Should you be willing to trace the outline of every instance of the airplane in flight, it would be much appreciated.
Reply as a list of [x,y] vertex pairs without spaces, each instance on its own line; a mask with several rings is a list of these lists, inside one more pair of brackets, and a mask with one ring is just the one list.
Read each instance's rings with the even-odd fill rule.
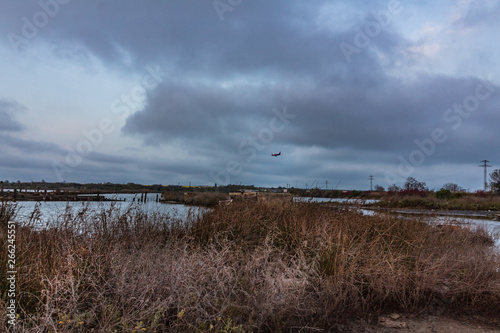
[[272,153],[271,156],[275,156],[274,157],[282,155],[281,154],[281,152],[280,152],[276,154]]

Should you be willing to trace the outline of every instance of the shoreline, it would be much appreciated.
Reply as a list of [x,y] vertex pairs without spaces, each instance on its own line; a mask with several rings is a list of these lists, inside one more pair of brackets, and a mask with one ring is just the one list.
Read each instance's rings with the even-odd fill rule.
[[404,214],[422,216],[420,215],[433,216],[442,216],[453,217],[470,218],[490,220],[498,220],[499,218],[500,212],[496,211],[480,211],[458,210],[441,210],[410,208],[400,208],[378,207],[366,207],[362,206],[358,208],[360,208],[377,212],[377,211],[381,211],[389,213]]

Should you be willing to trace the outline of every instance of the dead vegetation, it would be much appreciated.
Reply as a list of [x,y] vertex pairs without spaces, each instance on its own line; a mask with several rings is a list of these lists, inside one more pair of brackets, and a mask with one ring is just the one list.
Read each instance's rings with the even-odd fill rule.
[[[351,320],[393,312],[416,313],[438,310],[442,313],[459,314],[464,312],[495,316],[500,310],[500,256],[492,247],[492,239],[485,231],[459,228],[437,228],[415,220],[401,220],[388,216],[363,216],[353,211],[310,204],[271,202],[243,202],[216,209],[202,216],[191,215],[185,222],[161,214],[144,212],[133,205],[126,211],[115,208],[96,211],[86,208],[74,215],[62,214],[54,224],[42,230],[29,225],[18,228],[16,233],[19,331],[48,332],[114,332],[198,332],[203,331],[226,332],[335,331]],[[15,206],[6,203],[0,205],[1,241],[6,242],[6,222],[15,215]],[[5,280],[1,282],[0,312],[4,313],[7,303]],[[5,249],[0,255],[0,264],[6,268],[7,259]],[[7,329],[6,317],[2,319],[0,329]]]

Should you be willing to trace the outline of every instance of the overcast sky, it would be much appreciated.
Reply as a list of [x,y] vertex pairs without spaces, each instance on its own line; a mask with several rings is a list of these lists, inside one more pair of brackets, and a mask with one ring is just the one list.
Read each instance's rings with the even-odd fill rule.
[[[38,1],[1,0],[0,11],[0,179],[14,181],[59,181],[202,185],[240,183],[264,186],[317,186],[344,189],[370,189],[369,175],[374,175],[373,185],[402,185],[409,175],[436,189],[451,181],[472,191],[483,187],[483,170],[477,166],[485,159],[490,160],[490,171],[500,167],[500,43],[500,0],[319,1],[209,0],[42,0]],[[270,156],[281,151],[281,157]]]

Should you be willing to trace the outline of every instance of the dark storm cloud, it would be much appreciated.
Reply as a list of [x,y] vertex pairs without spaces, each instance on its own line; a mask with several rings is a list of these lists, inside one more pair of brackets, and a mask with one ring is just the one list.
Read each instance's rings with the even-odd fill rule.
[[[242,4],[233,12],[228,12],[224,21],[220,21],[211,1],[166,1],[121,2],[119,7],[114,1],[73,1],[61,7],[46,27],[41,28],[35,37],[59,44],[79,42],[93,53],[112,65],[119,65],[125,52],[129,52],[135,67],[144,66],[154,62],[167,62],[181,69],[181,73],[199,76],[223,77],[247,73],[271,73],[280,71],[285,75],[292,66],[294,75],[317,71],[332,57],[342,56],[337,49],[338,40],[330,33],[317,29],[314,19],[318,7],[327,3],[323,1],[316,5],[304,4],[298,1],[285,3],[260,1]],[[42,9],[35,5],[8,3],[6,9],[12,13],[4,24],[4,32],[22,32],[24,17],[32,21],[31,16]],[[319,63],[311,60],[314,53],[314,60],[324,58]]]
[[[487,132],[494,131],[494,122],[488,121],[498,100],[498,89],[480,105],[480,112],[469,117],[462,117],[459,128],[454,129],[458,120],[445,117],[446,112],[474,93],[480,81],[476,78],[457,78],[443,75],[421,74],[408,80],[403,72],[396,77],[389,74],[397,62],[411,62],[400,51],[412,45],[390,29],[381,32],[367,47],[352,55],[352,62],[348,64],[339,47],[341,42],[354,44],[354,33],[350,30],[333,32],[313,29],[311,11],[303,13],[301,22],[306,22],[299,31],[291,22],[298,20],[299,14],[286,7],[280,14],[288,16],[288,21],[272,14],[281,9],[274,6],[264,18],[253,17],[251,11],[232,16],[221,34],[212,36],[209,28],[206,36],[214,45],[208,49],[206,42],[199,42],[196,53],[186,54],[191,47],[189,42],[179,45],[176,79],[161,85],[150,94],[146,108],[128,119],[125,132],[143,135],[150,142],[172,142],[189,145],[202,145],[205,155],[212,155],[214,150],[224,149],[236,156],[241,140],[266,126],[272,108],[287,105],[291,113],[297,115],[297,120],[275,138],[273,144],[289,144],[301,147],[318,146],[328,150],[342,148],[357,152],[358,158],[351,156],[347,160],[364,160],[372,152],[391,153],[393,157],[384,159],[385,163],[398,163],[397,155],[406,156],[419,147],[415,144],[431,138],[433,129],[442,128],[449,139],[438,146],[426,164],[440,163],[444,161],[463,163],[472,157],[464,153],[465,147],[474,147],[478,155],[490,148],[483,136],[475,134],[474,127],[478,126]],[[209,84],[183,82],[182,75],[192,78],[194,68],[200,77],[211,76]],[[374,18],[369,15],[355,25],[362,28]],[[224,87],[224,79],[237,82],[229,88]],[[237,83],[238,74],[251,82]],[[304,173],[305,167],[293,172]],[[226,36],[223,43],[219,41],[220,36]],[[232,30],[232,24],[241,29]],[[477,147],[485,150],[479,153]],[[266,78],[275,84],[267,83]]]
[[[305,108],[309,106],[311,110],[301,123],[300,136],[291,136],[287,139],[298,144],[345,147],[349,148],[394,151],[404,149],[416,139],[424,139],[435,127],[450,128],[456,125],[459,120],[451,119],[452,115],[445,117],[449,108],[453,109],[453,105],[463,103],[468,96],[474,96],[477,87],[482,82],[476,79],[455,79],[444,77],[423,77],[418,82],[406,84],[396,79],[389,80],[384,84],[367,90],[344,86],[342,92],[337,98],[328,100],[320,98],[313,92],[308,100],[292,102],[289,104]],[[481,92],[487,93],[491,96],[480,104],[479,115],[464,116],[456,130],[466,134],[468,127],[479,122],[483,125],[486,132],[494,130],[494,123],[489,122],[487,117],[495,114],[494,109],[499,100],[499,88],[491,87],[496,90],[491,93],[485,87]],[[469,140],[476,141],[481,138],[470,137]]]
[[[464,158],[463,149],[464,141],[484,147],[484,136],[473,135],[472,128],[479,125],[486,132],[495,132],[495,108],[499,100],[497,87],[491,94],[486,86],[480,91],[491,96],[480,104],[477,112],[464,111],[464,117],[452,111],[455,104],[462,104],[468,96],[473,96],[481,81],[474,78],[457,79],[441,76],[423,76],[417,82],[404,83],[396,79],[380,78],[383,84],[360,88],[339,79],[337,83],[311,87],[302,87],[300,82],[296,83],[296,90],[278,86],[256,92],[254,87],[240,87],[230,90],[196,86],[184,88],[164,85],[158,88],[155,96],[151,96],[145,109],[129,118],[125,130],[130,133],[139,133],[160,142],[193,141],[206,148],[215,143],[215,149],[236,149],[241,140],[267,125],[272,114],[268,105],[279,107],[280,102],[287,105],[291,114],[297,115],[297,121],[292,120],[291,125],[277,137],[274,143],[286,143],[301,146],[319,146],[332,149],[339,148],[388,152],[403,154],[414,148],[414,140],[424,140],[430,137],[433,130],[438,127],[446,130],[450,138],[444,156],[458,162]],[[252,120],[257,127],[251,128]],[[439,161],[437,154],[433,160]],[[247,100],[247,96],[256,98]]]
[[157,140],[161,142],[180,140],[192,140],[204,145],[204,139],[208,143],[214,143],[222,145],[241,136],[241,133],[248,133],[252,131],[253,124],[263,123],[272,113],[271,107],[276,104],[277,97],[273,95],[274,89],[264,84],[260,86],[246,85],[230,88],[224,88],[213,85],[199,84],[177,84],[167,83],[162,85],[150,96],[146,107],[129,118],[124,130],[129,133],[138,133],[147,137],[152,141]]

